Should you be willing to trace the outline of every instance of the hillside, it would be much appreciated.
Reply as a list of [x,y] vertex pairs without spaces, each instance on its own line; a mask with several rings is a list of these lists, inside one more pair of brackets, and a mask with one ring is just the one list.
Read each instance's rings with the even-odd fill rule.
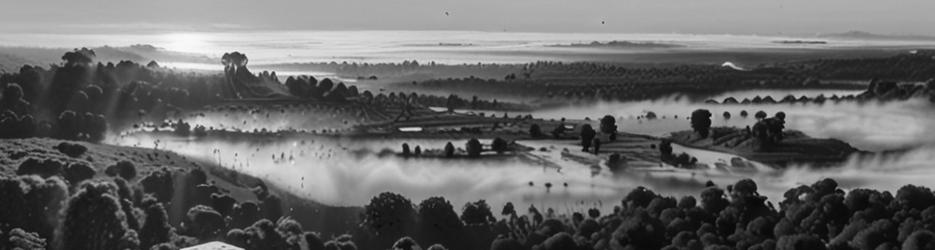
[[[268,188],[269,192],[278,196],[281,201],[282,215],[291,217],[304,225],[309,229],[318,231],[326,235],[343,233],[354,227],[360,208],[352,207],[332,207],[302,198],[283,191],[273,185],[266,186],[261,180],[206,162],[193,159],[171,152],[146,148],[125,147],[41,138],[28,139],[0,139],[0,176],[15,176],[20,165],[30,159],[59,161],[65,169],[74,164],[85,164],[95,170],[94,179],[111,179],[106,173],[108,167],[123,161],[131,162],[135,167],[137,177],[130,180],[130,184],[136,184],[152,173],[167,168],[172,175],[174,190],[170,204],[166,206],[170,221],[176,227],[189,208],[182,204],[191,203],[191,193],[199,190],[190,190],[183,185],[190,171],[194,169],[202,169],[206,174],[208,182],[219,189],[216,193],[228,195],[238,201],[258,200],[257,191],[258,187]],[[81,150],[57,150],[62,143],[73,145],[80,145],[86,148],[86,152],[70,156],[61,151],[72,153]]]

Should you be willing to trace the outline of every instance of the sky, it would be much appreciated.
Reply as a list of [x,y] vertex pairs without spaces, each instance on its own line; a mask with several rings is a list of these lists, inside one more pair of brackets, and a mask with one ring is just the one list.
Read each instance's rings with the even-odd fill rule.
[[85,33],[90,32],[183,32],[257,30],[459,30],[549,32],[630,33],[761,34],[802,34],[837,33],[856,30],[882,34],[903,35],[908,34],[935,35],[935,16],[930,13],[935,7],[935,1],[929,0],[268,0],[258,1],[236,0],[34,0],[30,1],[0,0],[0,31],[13,32]]

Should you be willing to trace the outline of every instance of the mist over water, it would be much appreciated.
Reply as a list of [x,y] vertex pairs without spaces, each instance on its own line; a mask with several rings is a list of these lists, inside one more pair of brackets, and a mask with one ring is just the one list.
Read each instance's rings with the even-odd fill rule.
[[[533,112],[534,116],[543,118],[596,119],[605,113],[617,116],[622,132],[661,135],[690,128],[687,118],[693,109],[706,108],[712,111],[714,126],[745,126],[753,123],[752,114],[761,109],[771,114],[780,111],[786,112],[787,128],[802,131],[811,136],[841,139],[865,150],[909,149],[904,152],[853,157],[842,166],[818,169],[807,166],[793,166],[782,170],[763,166],[751,169],[718,168],[702,169],[681,169],[668,166],[630,170],[614,176],[603,164],[592,166],[562,158],[561,152],[566,148],[573,152],[580,147],[573,141],[540,143],[535,141],[518,142],[534,148],[549,147],[547,152],[534,151],[531,158],[508,158],[477,160],[409,159],[396,156],[402,143],[429,149],[441,149],[448,139],[364,139],[306,135],[283,137],[240,134],[231,136],[200,139],[179,138],[167,134],[137,133],[119,137],[114,144],[152,148],[158,140],[158,148],[170,150],[259,177],[292,193],[331,205],[364,205],[372,196],[385,191],[397,192],[417,201],[433,196],[444,196],[457,205],[484,198],[495,207],[510,202],[523,206],[551,207],[578,211],[595,206],[609,209],[634,187],[643,186],[671,195],[697,195],[706,181],[711,180],[720,185],[727,185],[744,178],[756,179],[762,193],[774,200],[781,199],[783,191],[798,185],[810,184],[822,178],[833,177],[845,188],[861,187],[894,190],[905,184],[925,184],[935,177],[935,170],[929,166],[935,159],[935,138],[926,132],[935,122],[935,117],[928,115],[932,104],[922,101],[877,103],[831,102],[824,104],[791,104],[743,106],[701,104],[671,99],[653,101],[594,104]],[[676,147],[676,152],[688,152],[710,167],[716,162],[729,161],[732,155],[702,150]],[[274,126],[291,122],[280,120],[255,119],[250,126]],[[654,120],[635,119],[649,111],[656,112],[659,118]],[[719,115],[724,111],[730,111],[733,117],[727,120]],[[740,110],[747,110],[751,117],[744,119],[739,116]],[[456,147],[463,148],[465,140],[454,140]]]

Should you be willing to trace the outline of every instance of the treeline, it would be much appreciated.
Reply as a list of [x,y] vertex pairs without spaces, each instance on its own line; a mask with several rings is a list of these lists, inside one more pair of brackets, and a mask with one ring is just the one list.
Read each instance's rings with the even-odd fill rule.
[[935,76],[935,61],[931,60],[935,53],[928,51],[918,51],[914,53],[906,53],[890,57],[876,58],[836,59],[822,59],[803,62],[776,65],[789,73],[807,75],[818,78],[825,79],[854,80],[865,80],[873,78],[877,78],[895,81],[925,81]]
[[836,95],[826,96],[822,94],[814,97],[803,96],[797,97],[789,95],[777,100],[770,96],[763,97],[757,96],[751,99],[745,98],[740,101],[733,97],[727,97],[723,101],[713,100],[707,100],[706,103],[713,104],[779,104],[810,103],[823,104],[830,101],[837,103],[844,101],[882,101],[905,100],[913,98],[923,98],[935,102],[935,79],[930,79],[922,84],[912,83],[899,83],[892,81],[883,81],[876,79],[871,79],[867,89],[862,93],[855,95],[844,95],[840,96]]
[[[894,193],[869,189],[842,190],[834,180],[828,179],[790,189],[776,205],[760,194],[754,181],[746,179],[722,188],[710,183],[696,196],[674,197],[661,195],[642,187],[632,189],[611,212],[594,208],[562,215],[550,208],[542,210],[533,206],[523,209],[508,203],[496,210],[483,200],[469,202],[458,208],[442,197],[433,197],[416,203],[399,194],[383,193],[376,196],[363,208],[358,226],[341,235],[327,236],[304,230],[302,224],[285,216],[281,202],[262,185],[254,189],[258,201],[237,201],[209,182],[204,172],[196,169],[186,173],[157,170],[137,180],[135,167],[128,163],[119,163],[107,168],[108,179],[74,178],[69,167],[36,167],[24,162],[19,171],[22,176],[0,177],[0,249],[175,249],[215,240],[250,249],[416,249],[421,245],[435,249],[545,249],[824,249],[933,249],[935,242],[935,193],[925,187],[905,185]],[[167,210],[173,201],[187,209],[179,225],[171,225]],[[185,195],[180,200],[171,197],[178,193]]]
[[507,73],[521,68],[522,66],[506,64],[462,64],[454,65],[438,64],[433,61],[429,62],[419,62],[415,60],[409,61],[408,60],[400,63],[371,63],[341,62],[313,63],[277,65],[276,66],[285,70],[300,70],[304,71],[309,70],[325,72],[333,72],[338,75],[350,78],[356,78],[364,80],[372,80],[390,78],[420,77],[431,76],[458,75],[483,74],[496,75],[503,75]]
[[93,50],[84,48],[65,53],[62,64],[52,65],[47,69],[42,67],[25,65],[19,71],[0,75],[0,85],[3,91],[0,107],[0,138],[49,137],[72,140],[101,141],[110,126],[119,126],[146,118],[161,122],[168,114],[188,108],[198,107],[219,100],[223,91],[223,79],[218,76],[207,76],[176,72],[159,67],[153,62],[146,66],[128,61],[122,61],[116,64],[93,63],[95,55]]

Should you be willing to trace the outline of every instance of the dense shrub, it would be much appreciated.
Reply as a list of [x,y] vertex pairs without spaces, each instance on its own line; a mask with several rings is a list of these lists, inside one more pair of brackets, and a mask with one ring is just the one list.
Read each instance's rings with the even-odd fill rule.
[[118,176],[126,180],[131,180],[135,178],[137,174],[137,171],[135,166],[132,162],[123,160],[116,163],[116,164],[108,166],[105,170],[105,173],[110,176]]
[[75,158],[79,157],[87,151],[87,148],[83,145],[76,143],[65,142],[61,142],[61,143],[54,147],[56,149],[64,154]]
[[38,175],[44,178],[47,178],[51,176],[61,175],[63,171],[64,166],[60,161],[49,159],[28,158],[20,164],[16,172],[19,175]]

